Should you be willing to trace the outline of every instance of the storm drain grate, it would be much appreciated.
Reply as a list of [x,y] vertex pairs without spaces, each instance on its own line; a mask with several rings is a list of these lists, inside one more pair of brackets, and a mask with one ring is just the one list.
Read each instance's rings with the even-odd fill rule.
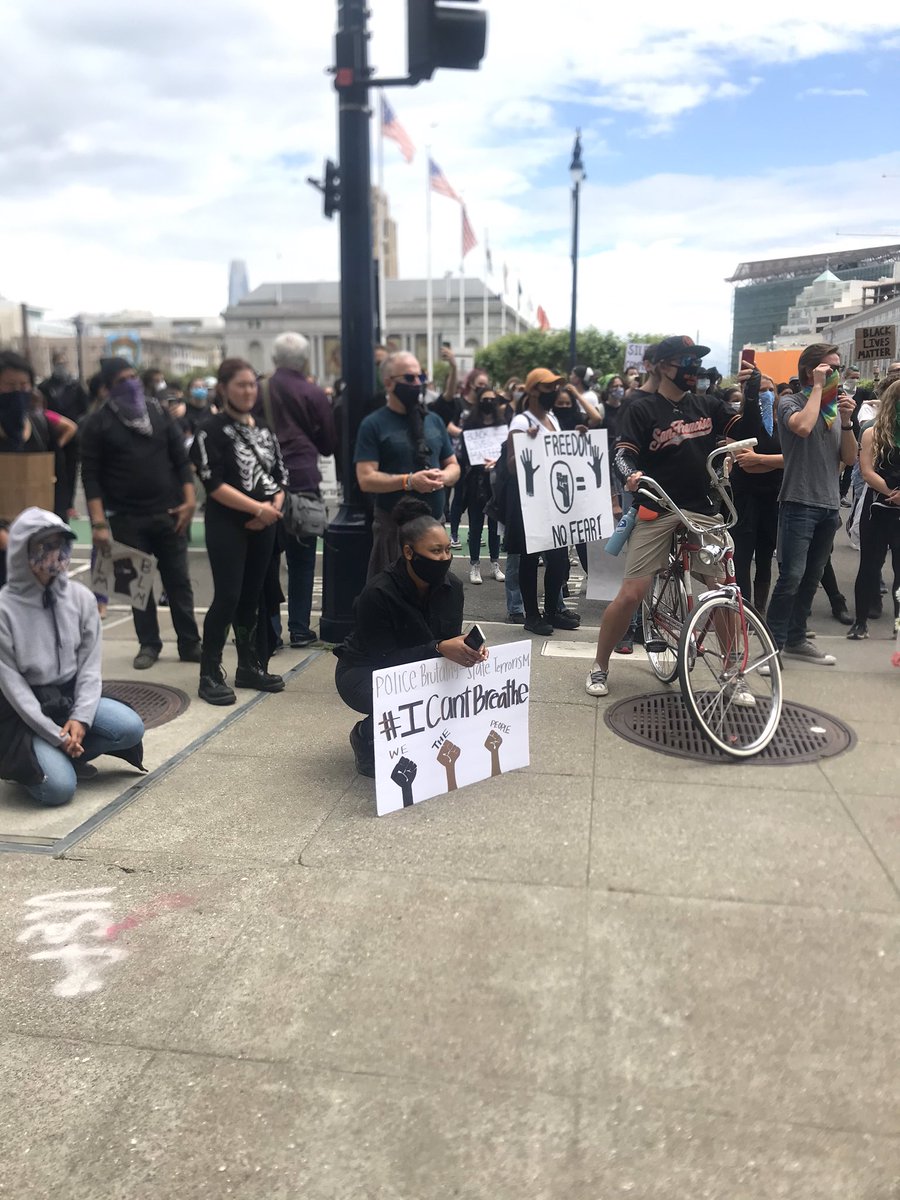
[[185,711],[191,702],[189,696],[181,690],[165,685],[119,680],[104,681],[102,692],[103,696],[120,701],[132,707],[143,720],[145,728],[155,728],[172,720]]
[[[708,742],[693,723],[680,693],[663,692],[642,695],[621,701],[606,710],[604,719],[612,731],[632,743],[675,757],[730,764],[736,761]],[[836,718],[819,710],[794,702],[785,701],[778,729],[772,741],[764,750],[743,762],[764,765],[784,765],[813,762],[841,754],[856,743],[853,730]]]

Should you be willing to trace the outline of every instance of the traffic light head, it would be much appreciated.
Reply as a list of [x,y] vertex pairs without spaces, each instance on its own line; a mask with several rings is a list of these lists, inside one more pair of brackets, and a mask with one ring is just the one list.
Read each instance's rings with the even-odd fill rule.
[[[484,12],[470,10],[436,0],[408,0],[408,74],[414,82],[430,79],[437,67],[477,70],[486,51],[487,17]],[[478,0],[459,0],[460,3],[478,3]]]

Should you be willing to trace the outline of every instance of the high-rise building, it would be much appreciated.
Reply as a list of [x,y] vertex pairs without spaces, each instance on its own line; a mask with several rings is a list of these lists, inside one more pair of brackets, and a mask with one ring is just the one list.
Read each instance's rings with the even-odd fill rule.
[[374,257],[378,259],[378,244],[381,231],[383,231],[384,275],[386,279],[395,279],[399,278],[398,265],[398,249],[397,222],[390,217],[389,204],[386,194],[377,187],[372,187],[372,220]]
[[837,251],[832,253],[797,256],[790,258],[740,263],[728,281],[736,284],[733,295],[733,322],[731,363],[736,368],[736,356],[743,345],[771,344],[788,322],[789,311],[796,303],[803,289],[812,284],[827,270],[834,281],[859,280],[882,280],[892,275],[893,264],[900,261],[900,245],[894,245]]
[[248,274],[246,264],[243,260],[232,260],[229,266],[228,306],[231,307],[239,303],[249,292]]

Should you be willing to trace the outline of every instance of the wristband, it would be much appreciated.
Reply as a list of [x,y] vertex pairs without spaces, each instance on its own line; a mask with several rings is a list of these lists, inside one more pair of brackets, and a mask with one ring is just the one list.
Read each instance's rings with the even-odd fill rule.
[[408,491],[412,490],[411,483],[411,474],[404,474],[402,477],[402,491]]
[[109,529],[108,521],[101,521],[99,522],[91,522],[91,529]]
[[842,425],[841,428],[842,431],[852,431],[853,428],[852,425]]

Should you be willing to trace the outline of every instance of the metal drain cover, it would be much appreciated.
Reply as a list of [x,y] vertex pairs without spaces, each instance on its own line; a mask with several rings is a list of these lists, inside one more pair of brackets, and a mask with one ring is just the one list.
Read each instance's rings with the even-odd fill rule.
[[[668,691],[641,695],[621,701],[607,709],[604,714],[606,723],[616,734],[633,743],[675,757],[722,763],[738,762],[713,746],[695,726],[679,692]],[[856,744],[856,736],[852,729],[836,718],[819,710],[794,702],[784,701],[780,724],[771,743],[758,754],[740,762],[763,765],[786,765],[812,762],[839,755]]]
[[143,720],[145,728],[155,728],[172,720],[185,711],[191,702],[189,696],[181,690],[166,685],[120,680],[108,680],[103,683],[102,696],[127,704],[133,708]]

